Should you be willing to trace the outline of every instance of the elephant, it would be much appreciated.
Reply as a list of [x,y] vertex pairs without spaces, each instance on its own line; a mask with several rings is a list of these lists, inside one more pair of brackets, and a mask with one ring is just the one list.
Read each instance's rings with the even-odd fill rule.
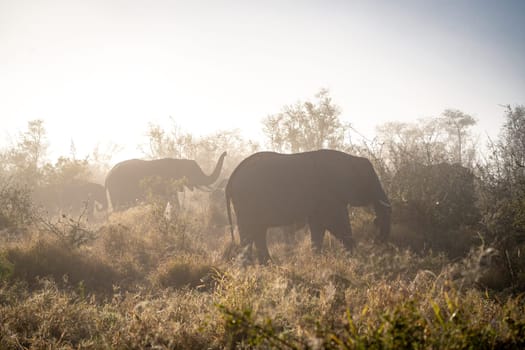
[[[88,220],[94,219],[95,209],[106,210],[107,208],[106,192],[104,186],[91,182],[72,182],[74,183],[55,184],[35,189],[33,193],[33,200],[37,206],[41,206],[51,215],[56,215],[62,213],[66,213],[72,215],[79,215],[85,211],[87,215]],[[96,203],[101,207],[97,208]]]
[[[174,194],[175,198],[169,198],[173,205],[178,208],[178,201],[175,194],[184,186],[191,190],[195,188],[204,188],[214,183],[220,175],[226,151],[220,157],[211,175],[206,175],[202,170],[195,160],[167,158],[152,160],[145,160],[133,159],[124,161],[117,164],[112,168],[106,177],[105,186],[113,210],[117,211],[126,209],[147,198],[148,190],[153,194],[165,197],[171,187],[175,186]],[[149,188],[145,188],[144,183],[149,181],[154,181],[153,186]]]
[[406,223],[415,228],[428,230],[434,228],[442,231],[466,225],[474,225],[479,222],[480,218],[479,210],[476,205],[476,179],[473,171],[458,164],[441,163],[426,165],[415,162],[411,162],[399,168],[394,177],[392,183],[393,202],[397,213],[396,217],[397,221]]
[[231,210],[232,203],[236,214],[241,246],[245,249],[254,242],[257,249],[259,263],[266,264],[270,259],[266,238],[267,228],[305,223],[309,226],[312,244],[315,251],[320,251],[324,234],[327,229],[342,242],[347,250],[352,250],[353,243],[347,206],[364,206],[373,205],[376,213],[375,223],[379,227],[381,239],[386,240],[390,232],[391,207],[387,196],[370,161],[365,158],[350,155],[340,151],[324,149],[304,153],[284,154],[272,152],[262,152],[256,153],[243,160],[236,168],[229,179],[225,193],[228,218],[231,226],[232,219]]
[[390,189],[391,199],[395,213],[395,224],[403,226],[405,232],[412,232],[409,240],[406,233],[392,238],[393,243],[402,247],[409,247],[415,251],[423,252],[428,249],[446,253],[449,258],[458,258],[468,254],[472,246],[477,240],[478,225],[482,217],[478,204],[476,184],[477,180],[472,170],[457,163],[452,164],[443,162],[428,165],[413,161],[406,163],[399,167],[392,179]]

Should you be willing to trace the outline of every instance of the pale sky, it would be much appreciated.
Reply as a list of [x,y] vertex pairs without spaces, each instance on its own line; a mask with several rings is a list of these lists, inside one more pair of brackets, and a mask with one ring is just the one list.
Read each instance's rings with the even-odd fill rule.
[[387,121],[414,121],[420,117],[437,116],[446,108],[459,109],[478,118],[478,134],[496,136],[503,119],[503,109],[499,104],[525,104],[525,1],[437,1],[261,1],[49,0],[0,0],[0,98],[1,146],[25,128],[28,120],[43,119],[49,135],[52,155],[67,155],[73,139],[80,157],[90,152],[98,144],[115,143],[126,147],[115,159],[142,156],[137,146],[146,141],[145,135],[149,122],[170,126],[170,115],[185,130],[197,135],[238,128],[246,138],[263,141],[261,121],[266,115],[277,113],[286,105],[310,98],[321,88],[328,88],[334,100],[342,109],[342,118],[371,139],[376,126]]

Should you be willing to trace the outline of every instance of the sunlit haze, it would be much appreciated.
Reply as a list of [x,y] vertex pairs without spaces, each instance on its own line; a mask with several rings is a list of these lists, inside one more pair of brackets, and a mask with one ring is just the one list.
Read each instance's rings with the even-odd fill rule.
[[217,130],[239,129],[244,137],[264,143],[261,120],[268,115],[278,113],[283,106],[314,97],[320,88],[328,88],[334,101],[342,110],[342,118],[365,136],[372,139],[376,126],[387,121],[414,121],[422,117],[439,115],[446,108],[458,109],[478,119],[478,134],[496,136],[503,119],[503,105],[525,104],[525,1],[154,1],[136,0],[106,1],[48,1],[0,0],[0,112],[2,147],[26,127],[28,120],[43,119],[48,132],[52,155],[68,154],[72,139],[80,156],[90,153],[96,145],[118,144],[125,148],[114,159],[142,156],[137,146],[146,142],[145,134],[150,122],[170,127],[170,115],[182,129],[197,135],[204,135]]

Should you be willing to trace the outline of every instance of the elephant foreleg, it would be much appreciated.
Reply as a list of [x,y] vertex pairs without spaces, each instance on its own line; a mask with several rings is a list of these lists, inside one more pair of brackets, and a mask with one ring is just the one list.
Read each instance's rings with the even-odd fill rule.
[[265,228],[261,228],[263,229],[258,229],[255,233],[254,231],[255,236],[254,238],[258,256],[259,263],[262,264],[266,264],[271,260],[267,245],[266,234],[267,229]]
[[324,224],[320,221],[314,218],[310,218],[309,221],[309,225],[310,229],[311,237],[312,248],[315,253],[319,253],[321,252],[323,240],[324,236],[325,228]]
[[238,222],[238,228],[241,248],[243,248],[253,243],[254,240],[253,240],[252,236],[250,236],[252,230],[249,226],[244,224],[242,220],[239,217]]
[[353,250],[354,245],[351,226],[348,215],[346,207],[338,210],[333,214],[335,214],[328,226],[328,230],[338,239],[342,242],[345,248],[349,251]]

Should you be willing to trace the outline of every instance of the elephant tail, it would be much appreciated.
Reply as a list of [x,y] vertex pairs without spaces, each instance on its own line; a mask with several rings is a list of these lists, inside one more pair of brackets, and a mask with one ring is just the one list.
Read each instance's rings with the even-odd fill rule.
[[225,192],[226,204],[228,220],[229,222],[231,235],[232,243],[234,243],[234,232],[232,220],[231,209],[231,198],[230,193],[229,182],[228,181]]

